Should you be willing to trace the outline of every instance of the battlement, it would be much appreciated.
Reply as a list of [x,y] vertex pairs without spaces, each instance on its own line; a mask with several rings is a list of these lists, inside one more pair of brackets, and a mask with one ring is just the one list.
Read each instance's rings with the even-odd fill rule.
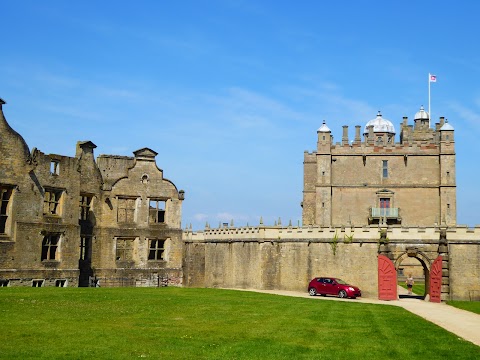
[[[389,144],[382,146],[364,143],[358,144],[349,144],[335,143],[330,146],[330,153],[333,155],[372,155],[379,154],[386,155],[384,154],[399,155],[426,155],[430,154],[434,155],[438,155],[440,150],[439,144],[422,141],[416,141],[414,142]],[[309,156],[316,155],[318,151],[304,151],[305,157]]]
[[446,231],[446,238],[448,242],[468,242],[480,243],[480,225],[470,228],[464,225],[453,227],[407,227],[397,226],[379,227],[375,225],[359,227],[325,227],[317,226],[287,227],[258,225],[260,226],[207,228],[202,231],[193,231],[189,229],[184,230],[183,236],[184,242],[283,242],[287,241],[300,242],[330,242],[334,241],[346,243],[359,242],[379,242],[381,231],[386,229],[386,236],[389,242],[427,242],[438,243],[442,229]]

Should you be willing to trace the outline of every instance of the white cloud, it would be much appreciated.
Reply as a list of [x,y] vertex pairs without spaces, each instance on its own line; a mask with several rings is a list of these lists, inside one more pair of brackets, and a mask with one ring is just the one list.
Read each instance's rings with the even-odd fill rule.
[[466,120],[471,126],[475,126],[476,127],[480,126],[480,113],[476,112],[473,110],[462,105],[457,102],[449,102],[448,105],[451,109],[459,114],[459,118],[462,118]]

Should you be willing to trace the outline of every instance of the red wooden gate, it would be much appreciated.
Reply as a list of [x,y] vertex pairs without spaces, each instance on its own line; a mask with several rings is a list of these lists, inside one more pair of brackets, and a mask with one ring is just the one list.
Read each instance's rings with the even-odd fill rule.
[[381,300],[397,300],[397,274],[395,266],[391,260],[387,257],[383,255],[378,255],[378,298]]
[[430,298],[430,302],[441,302],[441,294],[442,272],[442,256],[438,256],[432,264],[430,271],[430,286],[429,290]]

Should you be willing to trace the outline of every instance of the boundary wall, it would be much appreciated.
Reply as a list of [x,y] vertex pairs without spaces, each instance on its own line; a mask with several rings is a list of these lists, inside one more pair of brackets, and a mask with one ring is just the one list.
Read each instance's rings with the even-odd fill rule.
[[184,246],[184,287],[202,287],[270,289],[301,291],[307,291],[308,282],[315,276],[329,276],[338,277],[361,288],[364,297],[378,297],[378,280],[377,257],[380,253],[387,255],[397,267],[406,256],[415,257],[425,264],[425,268],[428,272],[431,264],[440,253],[443,258],[442,300],[472,300],[472,294],[480,293],[480,227],[470,228],[460,226],[449,228],[443,227],[411,227],[407,228],[399,226],[329,227],[308,226],[304,227],[261,226],[255,227],[224,227],[195,232],[191,230],[185,230],[183,236]]

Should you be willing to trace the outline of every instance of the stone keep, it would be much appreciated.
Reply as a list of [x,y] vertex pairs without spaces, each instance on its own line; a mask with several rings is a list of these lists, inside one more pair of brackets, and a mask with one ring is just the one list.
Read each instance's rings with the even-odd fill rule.
[[363,142],[360,133],[362,127],[356,126],[354,139],[350,141],[348,135],[348,127],[344,125],[341,143],[334,144],[331,131],[325,123],[317,131],[318,139],[316,152],[305,152],[304,159],[303,224],[325,226],[384,224],[398,224],[404,226],[454,226],[456,222],[456,196],[454,130],[442,117],[433,130],[429,125],[429,117],[422,107],[416,114],[413,126],[407,124],[406,116],[401,124],[400,141],[395,143],[395,129],[392,123],[383,117],[379,111],[376,118],[367,123],[363,132]]

